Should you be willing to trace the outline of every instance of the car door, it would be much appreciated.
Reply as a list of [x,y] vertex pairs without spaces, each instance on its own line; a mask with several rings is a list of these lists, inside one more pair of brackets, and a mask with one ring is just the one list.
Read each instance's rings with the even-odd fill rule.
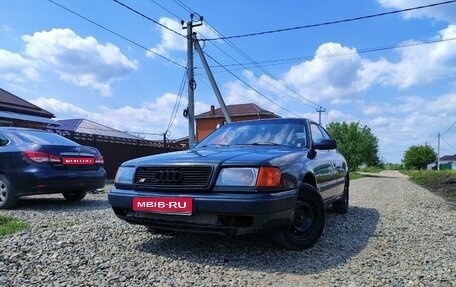
[[[339,197],[343,192],[345,181],[345,177],[347,170],[347,166],[346,162],[344,158],[337,149],[327,151],[331,154],[331,159],[333,170],[333,179],[331,180],[332,184],[332,189],[331,196]],[[323,136],[326,140],[331,138],[326,130],[322,126],[318,126]]]
[[[329,150],[315,150],[315,156],[312,161],[312,165],[313,171],[316,177],[317,183],[320,189],[322,196],[324,200],[330,199],[335,196],[334,185],[334,172],[333,151]],[[318,124],[312,122],[310,124],[311,140],[312,144],[317,143],[326,138],[326,137],[320,128]]]

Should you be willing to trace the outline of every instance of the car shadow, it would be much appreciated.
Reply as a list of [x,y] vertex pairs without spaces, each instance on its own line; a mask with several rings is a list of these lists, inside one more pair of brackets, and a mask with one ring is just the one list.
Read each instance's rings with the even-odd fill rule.
[[379,217],[379,212],[373,208],[356,207],[350,207],[348,214],[340,215],[329,212],[323,236],[315,246],[309,249],[301,251],[293,251],[285,250],[269,242],[265,236],[257,235],[240,236],[231,238],[207,234],[181,233],[174,233],[170,235],[151,235],[151,239],[137,246],[138,251],[175,259],[184,260],[193,263],[215,266],[222,266],[268,272],[306,274],[318,273],[322,271],[342,265],[355,256],[364,249],[375,230]]
[[43,211],[62,212],[71,212],[90,211],[111,208],[107,201],[105,197],[99,195],[95,197],[89,194],[82,200],[78,202],[74,202],[68,201],[60,194],[53,194],[49,195],[28,196],[20,197],[16,207],[13,209],[16,210]]

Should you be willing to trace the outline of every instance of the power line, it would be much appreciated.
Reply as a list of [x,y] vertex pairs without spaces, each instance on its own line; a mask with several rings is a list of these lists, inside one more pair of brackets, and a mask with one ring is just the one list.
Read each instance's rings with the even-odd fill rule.
[[156,24],[182,37],[186,38],[186,36],[166,26],[140,12],[125,4],[117,0],[112,0],[115,2],[129,10]]
[[178,0],[173,0],[173,1],[189,13],[197,14],[199,13],[194,13],[190,8],[180,1]]
[[[268,71],[239,48],[227,39],[223,39],[227,44],[237,52],[248,60],[257,68],[261,70],[265,74],[271,78],[275,80],[284,88],[306,101],[317,107],[321,106],[320,105],[302,96],[297,93],[290,87],[281,80],[274,75]],[[277,88],[277,87],[266,81],[254,73],[255,76],[260,80],[264,82],[276,90],[285,95],[297,101],[297,99],[291,96],[287,93],[285,93]],[[229,55],[224,51],[212,42],[211,43],[217,48],[223,52],[226,55],[235,61],[239,64],[245,69],[250,70],[249,68],[235,60],[232,56]],[[217,33],[221,35],[221,33],[214,28],[210,27]],[[300,102],[301,103],[311,107],[311,105]]]
[[[266,99],[272,103],[276,105],[282,109],[293,115],[297,117],[299,117],[300,116],[296,114],[287,109],[263,94],[253,87],[236,75],[229,70],[225,68],[228,73],[229,73],[234,77],[240,81],[245,85],[251,89],[255,92],[262,97]],[[204,53],[204,54],[222,67],[224,68],[219,62],[205,52]]]
[[444,132],[439,135],[441,136],[445,134],[453,128],[453,127],[456,123],[456,121],[454,122],[453,123],[445,132]]
[[[247,55],[238,48],[231,43],[227,41],[228,44],[235,50],[243,56],[252,61],[250,63],[254,65],[258,68],[262,70],[265,74],[274,79],[278,82],[285,88],[292,92],[292,93],[296,94],[295,92],[291,90],[288,86],[284,87],[286,86],[277,78],[269,72],[262,67],[256,63]],[[294,100],[298,101],[296,98],[292,97],[287,93],[279,89],[274,85],[267,81],[263,79],[259,76],[252,72],[258,79],[284,95],[293,99]],[[235,59],[221,48],[213,43],[214,42],[209,42],[212,44],[219,50],[227,56],[236,62],[240,65],[245,69],[250,70],[249,68]],[[308,101],[317,106],[319,106],[318,105],[302,97],[304,100]],[[308,106],[313,108],[313,107],[305,103],[301,102],[299,103],[301,103]]]
[[451,0],[453,1],[448,1],[419,6],[415,7],[397,10],[386,12],[351,18],[338,20],[300,26],[294,27],[271,30],[259,32],[237,35],[225,37],[214,38],[200,39],[203,41],[213,41],[218,40],[239,38],[255,36],[276,33],[295,30],[324,26],[338,24],[355,21],[378,17],[395,14],[412,11],[416,10],[444,5],[456,2],[456,0]]
[[[271,78],[276,80],[281,86],[289,91],[293,94],[317,107],[321,107],[320,105],[302,96],[297,93],[282,81],[275,76],[255,61],[249,56],[239,48],[227,39],[223,39],[230,47],[252,63],[255,67],[260,69],[267,75]],[[254,73],[257,78],[273,88],[279,92],[297,101],[310,107],[313,107],[291,96],[283,91],[279,89],[274,85],[267,81],[263,79]],[[214,44],[214,42],[211,42],[214,46],[227,56],[242,66],[248,70],[250,69],[235,59],[221,48]],[[176,3],[189,12],[189,13],[198,15],[198,13],[194,11],[189,7],[184,4],[178,0],[174,0],[175,4]],[[205,22],[207,23],[209,28],[213,30],[216,34],[224,36],[206,20]]]
[[122,35],[96,22],[70,9],[52,0],[47,0],[51,3],[77,16],[97,26],[102,29],[111,33],[129,42],[134,45],[154,54],[159,57],[168,61],[182,68],[186,69],[186,67],[179,63],[150,49],[141,44]]
[[154,0],[149,0],[167,12],[172,15],[176,18],[179,19],[183,19],[177,15],[176,14]]
[[168,133],[174,123],[175,120],[179,109],[180,103],[181,102],[187,76],[187,72],[185,71],[181,82],[178,94],[178,96],[174,105],[173,109],[168,126],[165,132],[165,134]]
[[456,151],[456,148],[449,143],[442,137],[440,138],[450,147],[454,150]]
[[[436,40],[432,40],[412,43],[405,43],[401,44],[370,48],[362,49],[358,51],[342,53],[330,54],[323,56],[318,56],[319,59],[336,57],[352,55],[369,53],[390,50],[410,47],[417,46],[426,45],[456,40],[456,37],[450,38]],[[302,56],[300,57],[293,57],[289,58],[277,59],[262,61],[256,62],[265,66],[270,66],[301,62],[301,61],[308,60],[315,58],[314,56]],[[234,63],[230,64],[225,64],[224,67],[231,67],[248,65],[253,63]],[[215,65],[210,68],[215,68],[220,67]]]

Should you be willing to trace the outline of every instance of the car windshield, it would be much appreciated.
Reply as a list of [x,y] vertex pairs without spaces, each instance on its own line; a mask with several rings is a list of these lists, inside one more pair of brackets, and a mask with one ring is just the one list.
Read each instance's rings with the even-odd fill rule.
[[197,147],[210,146],[223,146],[246,145],[273,145],[303,147],[307,145],[305,126],[303,123],[295,122],[282,122],[266,121],[264,122],[259,121],[255,122],[247,122],[224,125],[215,131],[198,144]]

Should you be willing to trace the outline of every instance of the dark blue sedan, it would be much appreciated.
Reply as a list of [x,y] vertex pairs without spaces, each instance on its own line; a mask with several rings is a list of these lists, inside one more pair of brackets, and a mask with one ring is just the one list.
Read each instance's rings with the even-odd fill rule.
[[108,198],[117,217],[130,223],[144,225],[153,232],[182,231],[207,232],[232,235],[266,231],[280,245],[288,249],[307,249],[319,240],[324,228],[326,207],[338,213],[348,212],[349,190],[349,176],[347,162],[337,149],[336,143],[320,125],[307,119],[272,119],[239,122],[223,125],[190,150],[150,156],[127,161],[119,167],[115,181],[115,188],[110,191]]
[[62,136],[41,130],[10,127],[0,127],[0,209],[14,208],[20,196],[51,193],[62,193],[65,198],[70,201],[81,201],[85,196],[87,191],[104,187],[106,179],[106,172],[103,167],[103,157],[96,148],[81,145]]

